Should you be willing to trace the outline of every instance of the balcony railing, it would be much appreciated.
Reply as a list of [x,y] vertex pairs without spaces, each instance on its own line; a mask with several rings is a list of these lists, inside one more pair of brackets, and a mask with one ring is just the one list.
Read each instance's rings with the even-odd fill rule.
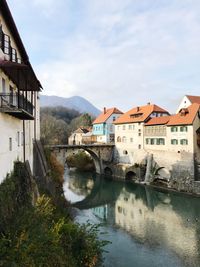
[[33,114],[34,107],[32,103],[26,99],[23,95],[16,93],[13,92],[8,94],[0,93],[0,111],[14,116],[15,117],[26,120],[29,120],[34,119]]

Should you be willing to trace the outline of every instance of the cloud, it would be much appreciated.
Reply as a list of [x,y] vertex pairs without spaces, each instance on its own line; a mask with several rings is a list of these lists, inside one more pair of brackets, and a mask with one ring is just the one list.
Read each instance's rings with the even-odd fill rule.
[[[143,104],[150,101],[163,105],[175,110],[175,101],[187,92],[197,94],[200,81],[199,71],[200,67],[200,2],[188,0],[183,1],[175,0],[108,0],[76,0],[61,1],[46,0],[42,1],[34,0],[33,5],[38,12],[38,21],[35,17],[34,11],[29,17],[30,23],[25,27],[21,27],[28,46],[31,51],[31,57],[40,79],[45,89],[44,93],[65,96],[80,95],[87,98],[100,108],[104,106],[115,105],[125,110],[134,105]],[[34,21],[35,25],[31,26],[30,22]],[[20,10],[16,10],[16,14],[20,14]],[[34,30],[30,36],[30,29]],[[12,3],[19,1],[13,0]]]

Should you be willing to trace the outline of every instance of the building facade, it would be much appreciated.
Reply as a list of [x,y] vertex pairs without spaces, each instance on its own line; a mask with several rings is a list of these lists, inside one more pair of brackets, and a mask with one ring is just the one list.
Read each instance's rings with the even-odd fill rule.
[[83,144],[83,136],[91,131],[89,130],[91,129],[83,127],[79,127],[76,131],[74,131],[68,139],[68,144],[71,145],[79,145]]
[[117,162],[127,164],[132,164],[139,163],[144,157],[145,152],[144,143],[144,126],[145,122],[155,117],[155,118],[168,116],[169,114],[167,111],[161,108],[156,105],[147,104],[147,105],[139,107],[134,108],[125,113],[115,121],[115,138],[116,152],[115,150],[116,155],[115,157]]
[[114,107],[109,109],[104,108],[104,110],[96,119],[93,123],[93,135],[96,136],[97,142],[98,143],[114,143],[115,139],[115,131],[114,122],[123,114],[121,111]]
[[29,161],[32,172],[33,170],[33,142],[40,139],[40,118],[39,93],[41,89],[41,85],[36,76],[29,61],[29,59],[23,44],[8,6],[5,0],[1,0],[0,3],[0,125],[1,129],[0,148],[0,182],[12,171],[14,162],[18,160],[23,161]]

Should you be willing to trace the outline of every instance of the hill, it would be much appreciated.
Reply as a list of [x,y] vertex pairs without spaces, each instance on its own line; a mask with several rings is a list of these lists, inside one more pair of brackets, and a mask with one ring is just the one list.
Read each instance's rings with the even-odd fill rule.
[[41,107],[51,107],[62,106],[70,109],[74,109],[81,113],[88,113],[95,117],[99,115],[100,114],[100,110],[99,110],[92,104],[87,100],[84,98],[79,96],[75,96],[68,98],[53,96],[41,95],[40,98]]

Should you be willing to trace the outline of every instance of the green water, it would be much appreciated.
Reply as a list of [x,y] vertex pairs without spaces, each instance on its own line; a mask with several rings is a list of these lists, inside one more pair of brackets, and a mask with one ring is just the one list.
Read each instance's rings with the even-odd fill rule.
[[102,230],[108,232],[100,237],[113,242],[106,247],[108,252],[104,256],[104,266],[111,267],[200,267],[200,198],[193,197],[178,193],[163,191],[140,185],[129,183],[106,180],[92,173],[80,173],[66,170],[64,188],[66,198],[72,202],[77,209],[77,214],[76,219],[79,223],[83,223],[88,220],[92,223],[103,223]]

